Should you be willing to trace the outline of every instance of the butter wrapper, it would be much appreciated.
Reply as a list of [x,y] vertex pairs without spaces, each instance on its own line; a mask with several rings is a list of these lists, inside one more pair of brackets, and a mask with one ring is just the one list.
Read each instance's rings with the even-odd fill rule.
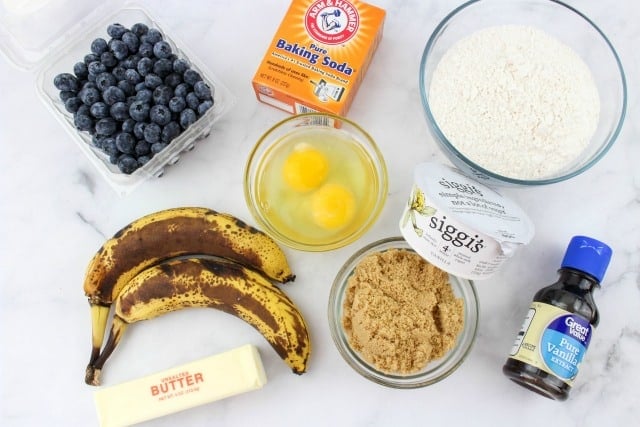
[[258,350],[252,345],[246,345],[229,351],[127,382],[96,391],[94,397],[100,425],[104,427],[127,426],[163,416],[242,393],[262,388],[267,382],[266,376]]

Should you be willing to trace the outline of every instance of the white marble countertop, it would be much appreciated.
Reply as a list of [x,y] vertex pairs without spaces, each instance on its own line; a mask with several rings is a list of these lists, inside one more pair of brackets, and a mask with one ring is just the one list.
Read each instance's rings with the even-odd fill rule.
[[[360,378],[340,357],[330,337],[326,312],[330,285],[341,264],[358,248],[380,238],[397,234],[397,216],[410,188],[412,166],[419,161],[433,160],[447,162],[429,136],[417,89],[419,60],[427,38],[439,21],[460,2],[451,0],[409,1],[371,0],[388,11],[383,40],[348,116],[372,133],[386,157],[390,177],[388,202],[376,225],[360,240],[345,248],[322,254],[285,250],[299,279],[286,290],[306,316],[313,342],[313,354],[306,375],[294,376],[256,331],[234,318],[213,310],[187,310],[136,325],[108,364],[107,386],[249,343],[259,347],[269,380],[266,388],[153,421],[147,425],[287,426],[512,425],[636,425],[640,417],[640,242],[640,110],[638,86],[640,71],[637,49],[640,39],[640,8],[635,1],[570,0],[602,28],[618,51],[626,70],[629,89],[628,115],[620,138],[601,162],[576,179],[546,187],[503,191],[525,208],[536,225],[536,237],[492,279],[477,283],[481,307],[479,333],[469,358],[453,375],[432,387],[395,391]],[[242,171],[247,155],[260,134],[287,114],[257,102],[249,83],[289,1],[148,1],[142,1],[217,74],[238,99],[233,109],[218,122],[212,135],[160,178],[144,184],[129,196],[119,198],[98,174],[37,97],[33,72],[20,71],[0,60],[3,95],[0,104],[0,139],[5,154],[1,155],[0,215],[0,424],[4,426],[85,426],[97,424],[92,388],[82,381],[90,347],[89,309],[81,287],[86,264],[107,237],[132,220],[152,211],[182,205],[200,205],[231,213],[253,223],[242,194]],[[567,242],[575,234],[591,235],[608,243],[615,253],[601,289],[595,295],[602,318],[569,400],[558,404],[510,383],[500,371],[534,291],[556,279],[556,270]]]

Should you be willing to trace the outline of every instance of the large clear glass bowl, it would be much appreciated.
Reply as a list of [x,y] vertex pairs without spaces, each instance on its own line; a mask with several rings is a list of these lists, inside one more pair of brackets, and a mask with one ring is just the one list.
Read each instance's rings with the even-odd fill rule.
[[[615,49],[607,37],[591,19],[569,5],[553,0],[472,0],[456,8],[439,23],[431,35],[424,50],[420,66],[419,83],[422,102],[432,136],[452,163],[465,172],[488,184],[519,186],[550,184],[566,180],[588,170],[605,155],[619,135],[625,116],[627,100],[627,91],[624,70]],[[590,68],[599,93],[601,109],[598,126],[587,147],[578,160],[556,175],[534,180],[519,179],[503,176],[476,164],[459,151],[446,137],[436,121],[430,107],[429,91],[434,71],[445,53],[458,41],[484,28],[508,24],[533,26],[554,37],[574,50]]]

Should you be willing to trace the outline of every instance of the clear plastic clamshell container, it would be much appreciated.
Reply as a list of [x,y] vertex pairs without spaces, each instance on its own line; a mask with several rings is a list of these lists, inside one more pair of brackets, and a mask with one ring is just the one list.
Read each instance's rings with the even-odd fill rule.
[[[42,100],[101,174],[119,195],[128,194],[149,178],[161,176],[167,166],[175,164],[182,153],[193,149],[197,141],[207,137],[212,130],[214,124],[233,104],[233,98],[228,90],[196,56],[147,10],[134,1],[122,0],[101,1],[97,0],[74,1],[68,0],[0,0],[0,52],[19,69],[36,73],[37,89]],[[59,91],[53,84],[54,77],[61,73],[73,73],[73,66],[91,52],[91,42],[99,36],[108,41],[107,26],[117,22],[129,28],[136,23],[143,23],[160,31],[178,57],[188,60],[193,70],[197,71],[211,89],[214,105],[195,122],[170,142],[168,146],[131,174],[121,173],[117,166],[111,163],[108,155],[92,144],[92,136],[87,132],[78,131],[74,125],[73,115],[66,110]]]

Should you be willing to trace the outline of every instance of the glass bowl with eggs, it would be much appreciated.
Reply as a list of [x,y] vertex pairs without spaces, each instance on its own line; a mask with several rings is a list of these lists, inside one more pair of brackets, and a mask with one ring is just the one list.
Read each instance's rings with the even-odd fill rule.
[[538,0],[515,1],[503,0],[471,0],[456,8],[439,23],[431,35],[424,50],[420,66],[419,83],[422,102],[432,136],[448,158],[457,167],[487,184],[521,186],[548,184],[564,181],[589,169],[605,155],[619,135],[624,119],[627,101],[626,79],[621,62],[611,42],[599,27],[586,15],[560,1]]
[[244,170],[244,192],[247,205],[262,229],[287,246],[304,251],[327,251],[347,245],[362,236],[376,221],[385,203],[387,194],[387,170],[382,154],[371,136],[357,124],[347,119],[327,113],[308,113],[289,117],[276,124],[263,134],[250,153]]

